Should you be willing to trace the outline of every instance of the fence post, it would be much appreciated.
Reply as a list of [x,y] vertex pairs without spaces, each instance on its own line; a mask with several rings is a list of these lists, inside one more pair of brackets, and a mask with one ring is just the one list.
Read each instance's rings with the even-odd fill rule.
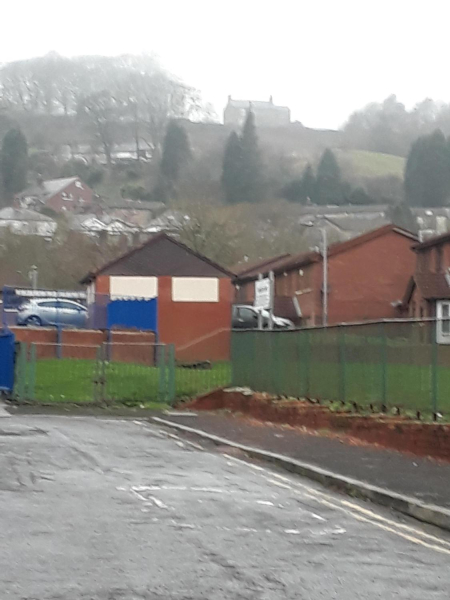
[[60,359],[62,358],[62,328],[59,326],[58,325],[56,329],[57,331],[57,349],[56,347],[57,353],[57,358]]
[[345,347],[345,332],[343,327],[339,327],[339,338],[338,342],[339,354],[339,400],[343,403],[345,403],[346,397],[346,380]]
[[100,389],[101,397],[100,399],[102,403],[106,403],[108,399],[107,388],[107,371],[106,350],[104,342],[101,347],[101,360],[100,367],[101,365],[100,378]]
[[31,342],[30,348],[30,352],[28,368],[28,383],[27,396],[29,400],[35,400],[35,394],[36,372],[36,344]]
[[437,339],[438,329],[438,322],[436,319],[432,328],[432,345],[431,352],[432,350],[431,373],[431,394],[432,412],[434,417],[436,416],[438,407],[437,405],[438,395],[438,371],[437,367],[438,349]]
[[18,400],[21,401],[25,399],[26,383],[26,376],[27,354],[27,346],[25,342],[20,342],[19,351],[17,359],[16,376],[17,381],[17,385],[16,392]]
[[305,337],[304,350],[304,376],[304,398],[310,398],[310,383],[311,357],[310,334],[308,330],[306,330],[300,334]]
[[110,328],[108,328],[107,331],[106,350],[106,359],[109,363],[111,360],[111,343],[112,333]]
[[174,344],[169,344],[167,348],[168,352],[168,381],[167,394],[168,402],[171,406],[174,404],[176,397],[176,379],[175,356],[175,348]]
[[161,343],[158,347],[158,357],[159,379],[159,387],[158,394],[160,402],[164,402],[166,398],[166,355],[165,357],[166,351],[166,346]]
[[387,340],[385,324],[381,322],[381,398],[382,406],[387,407]]
[[96,359],[94,375],[93,380],[93,399],[96,404],[100,401],[100,392],[99,394],[100,387],[101,365],[102,359],[101,346],[98,346],[96,352]]

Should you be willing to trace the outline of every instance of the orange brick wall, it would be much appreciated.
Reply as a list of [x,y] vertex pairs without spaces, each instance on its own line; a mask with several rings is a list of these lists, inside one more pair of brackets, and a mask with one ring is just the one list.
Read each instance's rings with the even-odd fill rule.
[[[149,332],[111,331],[110,344],[110,359],[114,361],[153,365],[155,357],[155,333]],[[97,357],[98,347],[107,341],[107,332],[95,330],[75,330],[68,329],[62,330],[61,341],[61,358],[73,358],[93,360]],[[10,329],[15,333],[16,341],[36,344],[37,358],[57,358],[57,332],[55,328],[36,328],[14,327]]]
[[203,360],[210,360],[214,361],[229,360],[230,352],[231,307],[234,291],[232,283],[228,278],[219,279],[219,302],[172,302],[172,277],[160,277],[158,284],[158,306],[159,340],[163,343],[174,343],[177,359],[188,361]]
[[369,241],[330,258],[329,265],[329,324],[350,321],[359,321],[399,317],[398,310],[391,303],[403,298],[407,284],[415,269],[415,254],[410,247],[415,243],[411,239],[393,232],[389,232],[384,235]]

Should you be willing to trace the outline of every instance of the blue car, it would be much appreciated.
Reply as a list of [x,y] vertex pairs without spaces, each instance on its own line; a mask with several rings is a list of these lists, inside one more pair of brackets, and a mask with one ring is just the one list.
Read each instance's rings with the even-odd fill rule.
[[86,327],[87,317],[87,308],[76,302],[70,300],[54,298],[47,298],[45,299],[31,299],[19,306],[17,321],[18,325],[41,326],[61,326],[81,328]]

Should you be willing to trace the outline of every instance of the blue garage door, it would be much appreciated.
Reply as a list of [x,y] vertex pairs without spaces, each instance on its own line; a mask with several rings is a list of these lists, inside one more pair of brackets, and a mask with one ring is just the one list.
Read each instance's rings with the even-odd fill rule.
[[116,327],[135,328],[139,330],[149,330],[157,332],[157,298],[147,300],[114,300],[109,303],[107,307],[107,327],[110,328]]

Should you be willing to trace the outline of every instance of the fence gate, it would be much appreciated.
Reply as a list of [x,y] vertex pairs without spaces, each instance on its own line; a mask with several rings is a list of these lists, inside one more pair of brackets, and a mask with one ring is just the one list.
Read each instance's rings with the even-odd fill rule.
[[156,344],[105,343],[99,346],[63,346],[58,350],[47,344],[21,344],[17,360],[16,379],[14,390],[16,399],[26,401],[36,401],[44,403],[108,404],[116,401],[131,406],[158,402],[171,404],[175,398],[175,370],[174,349],[172,345]]
[[126,404],[134,405],[142,403],[157,402],[172,403],[175,398],[174,350],[172,345],[143,343],[137,344],[104,343],[98,350],[96,365],[93,378],[94,401],[101,403],[111,403],[117,401]]

